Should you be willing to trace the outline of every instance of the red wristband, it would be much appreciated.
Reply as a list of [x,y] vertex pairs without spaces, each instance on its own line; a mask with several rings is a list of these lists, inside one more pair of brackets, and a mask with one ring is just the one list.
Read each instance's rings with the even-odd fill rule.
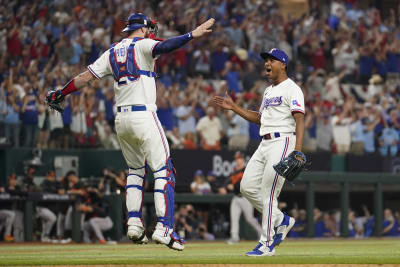
[[61,90],[61,93],[65,96],[79,90],[80,89],[75,86],[75,84],[74,79],[73,79],[67,83]]

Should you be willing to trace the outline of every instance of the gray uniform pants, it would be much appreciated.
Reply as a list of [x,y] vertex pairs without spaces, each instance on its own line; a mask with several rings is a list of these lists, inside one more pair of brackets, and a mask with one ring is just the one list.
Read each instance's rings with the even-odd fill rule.
[[91,232],[94,232],[98,240],[104,240],[103,231],[106,231],[112,228],[113,224],[112,220],[108,216],[104,218],[96,217],[94,217],[90,219],[83,224],[84,238],[84,242],[89,243],[91,242],[90,237]]
[[4,237],[11,235],[12,227],[14,223],[16,214],[15,213],[14,211],[10,210],[3,209],[1,210],[0,211],[0,232],[3,228],[3,227],[5,228],[4,235]]
[[49,209],[44,207],[39,206],[36,208],[37,216],[41,219],[42,225],[42,231],[41,238],[46,237],[44,236],[48,237],[53,227],[56,222],[57,218],[55,214]]
[[[65,230],[72,230],[72,221],[73,207],[71,206],[70,205],[66,213],[66,214],[59,212],[57,216],[57,222],[56,226],[57,230],[57,236],[60,238],[64,236]],[[81,225],[83,225],[85,215],[83,212],[81,215]]]
[[13,210],[14,213],[15,211],[15,218],[13,228],[13,236],[17,242],[23,242],[24,240],[24,213],[21,211],[17,210]]
[[259,236],[262,234],[262,229],[256,218],[254,216],[254,209],[252,205],[245,197],[239,196],[233,196],[230,207],[231,227],[231,238],[239,241],[239,227],[240,217],[243,211],[244,219],[256,230]]

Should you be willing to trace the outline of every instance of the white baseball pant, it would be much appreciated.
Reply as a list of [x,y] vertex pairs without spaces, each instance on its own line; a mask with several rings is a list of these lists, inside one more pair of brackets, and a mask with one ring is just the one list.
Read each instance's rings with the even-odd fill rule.
[[[69,206],[65,217],[64,228],[66,230],[72,230],[72,222],[73,210],[73,206]],[[80,224],[83,225],[84,223],[85,218],[86,214],[83,212],[81,212]]]
[[93,231],[95,234],[97,239],[100,240],[105,240],[104,235],[103,237],[103,232],[108,230],[112,228],[113,224],[111,218],[107,216],[108,217],[101,218],[103,217],[94,217],[90,219],[83,224],[83,229],[84,235],[83,240],[84,238],[84,242],[89,243],[91,242],[90,237],[90,233]]
[[262,140],[258,148],[249,161],[246,167],[241,183],[241,192],[252,204],[258,211],[262,213],[262,227],[263,231],[259,241],[268,246],[272,244],[275,232],[274,227],[278,226],[283,221],[283,213],[278,208],[278,203],[277,199],[284,183],[285,179],[277,174],[272,166],[277,163],[294,150],[296,138],[293,134],[281,134],[281,137],[268,140]]
[[127,225],[134,225],[143,226],[141,214],[145,171],[145,164],[147,164],[154,173],[155,183],[155,189],[154,198],[157,218],[165,216],[167,207],[164,195],[156,191],[163,191],[167,182],[165,179],[156,179],[168,176],[166,169],[162,169],[166,166],[170,154],[168,142],[158,117],[154,111],[128,111],[126,112],[118,112],[115,122],[116,129],[123,155],[129,167],[129,173],[127,179],[126,202],[127,207],[129,216]]
[[43,239],[44,236],[49,237],[51,231],[53,227],[57,220],[57,218],[55,214],[50,210],[49,209],[44,207],[39,206],[36,208],[37,216],[41,219],[42,223],[42,231],[41,238]]
[[231,227],[231,238],[235,240],[239,240],[239,227],[240,217],[243,212],[245,220],[255,229],[259,236],[262,234],[262,229],[257,220],[254,216],[254,209],[252,205],[245,197],[241,196],[233,196],[230,207]]
[[4,237],[11,235],[12,227],[14,223],[16,215],[14,211],[10,210],[9,210],[4,209],[0,210],[0,232],[4,226],[5,229],[4,232]]
[[24,214],[22,211],[18,210],[13,210],[14,213],[15,211],[15,218],[13,226],[13,236],[17,242],[23,242],[24,240]]

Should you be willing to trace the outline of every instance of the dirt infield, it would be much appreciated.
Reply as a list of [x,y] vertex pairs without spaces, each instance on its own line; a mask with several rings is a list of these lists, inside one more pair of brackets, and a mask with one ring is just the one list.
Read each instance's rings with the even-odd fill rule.
[[[123,267],[205,267],[230,267],[234,266],[247,267],[264,267],[268,266],[279,267],[400,267],[400,264],[243,264],[237,263],[239,264],[149,264],[127,265],[73,265],[75,267],[108,267],[112,266]],[[54,267],[54,265],[31,265],[35,267],[41,266],[39,267]],[[57,265],[57,267],[71,267],[72,265]],[[30,265],[22,265],[26,267]]]

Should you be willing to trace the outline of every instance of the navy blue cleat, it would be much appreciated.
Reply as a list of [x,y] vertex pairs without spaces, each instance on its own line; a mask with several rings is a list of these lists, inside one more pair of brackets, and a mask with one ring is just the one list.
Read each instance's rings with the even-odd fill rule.
[[272,245],[275,247],[279,245],[286,237],[290,230],[291,230],[295,223],[295,219],[285,214],[281,224],[276,228],[276,233],[273,238],[274,240]]
[[263,256],[272,256],[275,254],[275,250],[273,245],[269,246],[265,246],[267,245],[260,243],[251,251],[246,253],[246,256],[252,256],[256,257]]

